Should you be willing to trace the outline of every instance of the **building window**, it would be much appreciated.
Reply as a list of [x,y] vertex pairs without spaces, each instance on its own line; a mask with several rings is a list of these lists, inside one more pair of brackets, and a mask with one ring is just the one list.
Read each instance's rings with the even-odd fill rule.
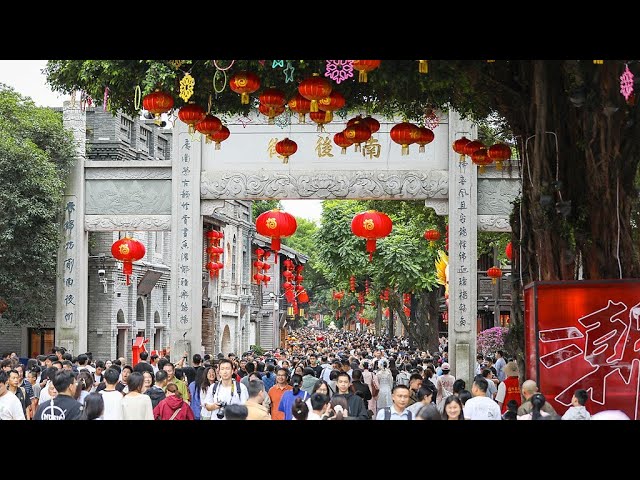
[[125,139],[126,143],[130,143],[133,135],[133,128],[134,122],[122,115],[120,116],[121,123],[120,127],[121,133],[121,138]]
[[158,137],[157,142],[157,157],[160,159],[165,159],[165,158],[167,154],[167,148],[168,144],[167,140],[161,137]]
[[[242,257],[242,268],[243,270],[246,269],[247,263],[247,251],[245,250],[243,250]],[[240,278],[241,284],[244,280],[242,277],[242,271],[241,273],[241,280]]]
[[232,259],[231,257],[232,265],[232,275],[231,282],[232,284],[236,284],[236,261],[237,247],[236,236],[235,233],[233,237],[232,248]]
[[52,353],[51,352],[55,345],[55,329],[51,328],[45,328],[41,329],[35,328],[28,328],[29,340],[29,353],[28,351],[29,358],[34,358],[39,355]]
[[150,131],[145,128],[141,126],[140,125],[140,130],[139,137],[140,141],[139,143],[139,147],[142,151],[149,152],[149,137]]

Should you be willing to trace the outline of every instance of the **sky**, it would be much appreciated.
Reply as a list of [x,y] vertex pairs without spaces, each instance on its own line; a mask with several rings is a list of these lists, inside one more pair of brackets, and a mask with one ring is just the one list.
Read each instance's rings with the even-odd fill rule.
[[[46,83],[46,77],[40,72],[46,65],[46,60],[0,60],[0,82],[9,85],[22,95],[30,97],[38,106],[49,107],[61,107],[64,100],[68,99],[68,96],[54,93]],[[320,200],[281,200],[282,205],[285,211],[297,217],[301,217],[319,222],[322,208]]]

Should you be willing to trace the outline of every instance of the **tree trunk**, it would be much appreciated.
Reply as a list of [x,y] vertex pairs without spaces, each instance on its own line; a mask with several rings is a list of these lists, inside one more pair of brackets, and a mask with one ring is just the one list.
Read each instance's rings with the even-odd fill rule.
[[435,289],[432,291],[424,291],[417,295],[412,294],[411,311],[411,315],[408,319],[402,307],[402,300],[401,294],[391,294],[389,300],[390,318],[392,318],[393,312],[395,312],[405,328],[410,340],[411,344],[416,346],[421,350],[425,350],[429,349],[432,353],[438,349],[438,310],[439,290]]

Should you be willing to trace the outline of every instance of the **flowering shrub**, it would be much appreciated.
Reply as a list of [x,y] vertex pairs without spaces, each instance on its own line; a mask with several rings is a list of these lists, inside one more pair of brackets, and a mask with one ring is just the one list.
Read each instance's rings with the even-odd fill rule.
[[485,356],[490,355],[495,355],[495,351],[504,349],[504,339],[509,328],[497,327],[493,327],[480,332],[477,337],[477,351]]

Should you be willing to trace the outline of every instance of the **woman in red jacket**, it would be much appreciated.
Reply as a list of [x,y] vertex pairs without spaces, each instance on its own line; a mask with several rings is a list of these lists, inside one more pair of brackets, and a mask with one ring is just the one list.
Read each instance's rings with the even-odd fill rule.
[[153,409],[154,419],[159,420],[194,420],[193,412],[188,403],[184,402],[177,386],[173,383],[169,383],[166,388],[166,397]]

